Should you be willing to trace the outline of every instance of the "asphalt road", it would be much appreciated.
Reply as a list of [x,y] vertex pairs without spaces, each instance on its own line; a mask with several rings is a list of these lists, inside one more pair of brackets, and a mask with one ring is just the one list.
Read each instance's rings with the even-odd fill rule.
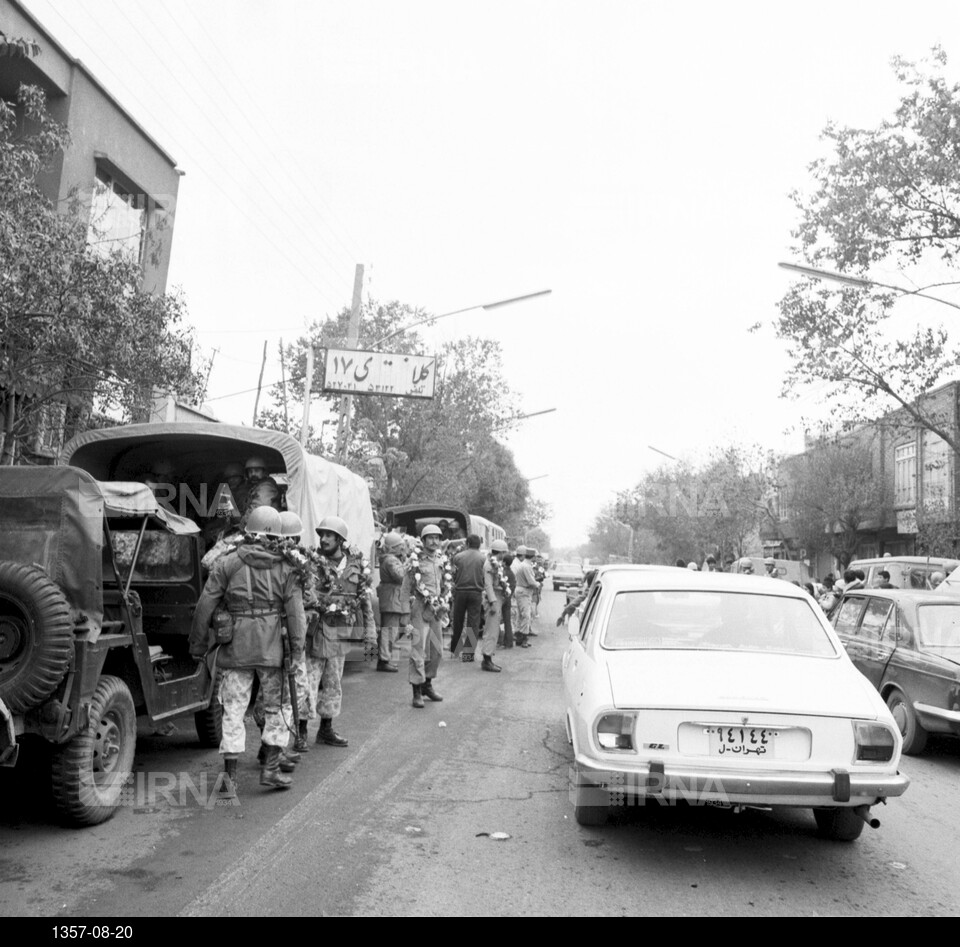
[[924,757],[903,759],[913,783],[905,796],[873,811],[884,824],[850,845],[817,839],[807,811],[749,812],[649,806],[628,810],[602,830],[578,827],[566,792],[570,755],[560,716],[560,659],[567,635],[553,626],[564,596],[546,592],[533,648],[500,653],[501,675],[445,658],[436,684],[445,701],[413,710],[405,674],[377,674],[370,666],[349,668],[344,683],[344,711],[336,726],[351,739],[348,749],[313,746],[296,773],[294,788],[285,792],[260,789],[252,749],[241,764],[241,804],[209,807],[183,787],[211,786],[221,764],[216,751],[198,749],[191,721],[179,723],[177,733],[139,737],[136,779],[126,806],[102,826],[75,831],[58,826],[45,806],[42,788],[20,774],[0,773],[0,911],[5,916],[64,916],[85,917],[323,915],[858,915],[953,915],[960,910],[955,806],[960,765],[960,740],[933,740]]

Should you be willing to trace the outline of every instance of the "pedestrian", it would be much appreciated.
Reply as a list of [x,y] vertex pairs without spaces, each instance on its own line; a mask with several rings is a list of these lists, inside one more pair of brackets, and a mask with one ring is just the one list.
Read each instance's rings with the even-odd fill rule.
[[503,564],[510,589],[510,596],[503,602],[502,617],[504,630],[503,635],[503,647],[511,650],[514,646],[513,618],[516,606],[515,601],[516,576],[512,568],[515,558],[511,553],[507,552],[501,559]]
[[402,536],[395,532],[388,532],[382,540],[383,553],[379,565],[379,582],[377,593],[380,612],[379,649],[376,670],[382,672],[398,672],[398,667],[393,662],[393,654],[401,629],[409,624],[410,607],[409,602],[410,597],[409,586],[406,582],[406,545]]
[[526,553],[526,558],[532,565],[537,584],[533,597],[532,619],[537,619],[539,616],[539,606],[541,599],[543,586],[546,576],[546,571],[542,560],[537,549],[528,547]]
[[304,650],[305,620],[301,587],[294,570],[280,552],[270,549],[271,542],[280,539],[281,526],[279,512],[266,507],[247,518],[244,544],[215,562],[196,607],[189,642],[190,655],[201,659],[214,643],[210,623],[219,608],[215,640],[221,642],[216,661],[222,672],[218,698],[222,706],[222,736],[220,752],[224,759],[223,794],[236,796],[238,757],[245,751],[245,717],[256,678],[263,693],[265,724],[262,740],[266,746],[260,779],[261,785],[283,789],[291,786],[291,778],[280,772],[281,748],[287,745],[288,734],[281,713],[283,665],[284,659],[281,614],[286,615],[291,657],[295,660]]
[[408,564],[411,592],[411,643],[409,677],[413,692],[412,707],[424,708],[424,698],[436,702],[444,700],[432,685],[437,675],[443,648],[442,628],[449,622],[449,612],[452,596],[452,577],[448,560],[440,551],[441,531],[436,525],[428,524],[421,530],[420,545]]
[[509,603],[511,588],[502,557],[509,551],[505,540],[493,540],[490,552],[486,559],[483,567],[484,589],[483,594],[484,612],[483,636],[481,649],[483,656],[481,670],[498,673],[502,669],[493,662],[499,638],[501,617],[504,612],[504,605]]
[[533,599],[537,586],[536,576],[532,564],[526,557],[526,546],[517,546],[516,555],[516,560],[513,567],[516,578],[516,589],[515,594],[518,610],[518,626],[515,632],[515,642],[518,647],[526,648],[531,646],[528,638],[537,634],[532,631]]
[[890,582],[890,572],[884,569],[885,570],[880,570],[878,574],[876,587],[880,589],[890,589],[897,588]]
[[316,529],[319,540],[319,554],[316,559],[318,609],[322,618],[313,637],[311,650],[307,655],[308,682],[313,691],[319,693],[317,709],[320,720],[315,742],[340,747],[348,747],[348,740],[333,729],[333,719],[340,715],[342,707],[342,680],[345,658],[351,647],[351,641],[376,639],[376,628],[368,591],[371,584],[370,568],[360,551],[348,545],[348,526],[339,516],[326,516]]
[[[453,655],[460,653],[463,662],[473,661],[484,617],[484,571],[486,558],[480,550],[481,538],[476,534],[468,534],[466,541],[466,546],[454,555],[451,564],[453,576],[453,612],[450,650]],[[462,643],[462,649],[458,652],[466,621],[468,632]]]
[[720,571],[715,557],[711,554],[706,557],[701,571],[712,572],[716,572]]

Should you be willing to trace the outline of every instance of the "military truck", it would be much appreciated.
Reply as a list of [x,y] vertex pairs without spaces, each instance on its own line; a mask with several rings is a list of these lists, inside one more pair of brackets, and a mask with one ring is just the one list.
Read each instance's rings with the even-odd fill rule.
[[219,704],[211,706],[214,684],[210,666],[191,660],[186,647],[192,611],[201,590],[199,528],[195,523],[165,511],[144,484],[100,482],[81,468],[69,467],[0,467],[0,766],[17,765],[23,735],[34,735],[49,743],[53,801],[67,822],[78,825],[98,824],[113,815],[133,766],[138,715],[155,724],[193,713],[202,745],[217,746],[220,738]]
[[[66,444],[57,467],[0,467],[0,766],[15,766],[27,753],[24,736],[40,737],[51,748],[51,784],[54,802],[68,823],[92,825],[109,818],[119,806],[135,755],[137,718],[155,724],[193,714],[201,746],[220,744],[220,707],[215,692],[215,655],[199,665],[188,656],[188,639],[193,611],[204,584],[202,560],[220,509],[225,465],[258,455],[281,488],[283,506],[297,512],[304,525],[304,544],[316,544],[315,528],[325,515],[338,514],[349,524],[350,541],[366,551],[373,546],[374,524],[367,483],[348,470],[308,453],[287,434],[210,422],[126,425],[83,433]],[[153,473],[162,467],[168,471],[162,484]]]

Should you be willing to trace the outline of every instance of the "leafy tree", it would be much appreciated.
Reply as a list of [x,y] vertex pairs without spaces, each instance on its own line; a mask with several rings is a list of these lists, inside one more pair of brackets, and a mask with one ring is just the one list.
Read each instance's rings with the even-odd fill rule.
[[874,471],[874,452],[871,444],[850,440],[823,441],[806,452],[783,461],[780,472],[786,519],[800,543],[813,553],[825,551],[836,557],[844,569],[855,556],[860,539],[860,531],[868,522],[878,523],[889,500],[882,477]]
[[[353,434],[346,463],[374,481],[376,498],[385,506],[427,501],[451,503],[504,525],[517,521],[526,513],[530,489],[517,468],[512,453],[495,438],[497,432],[507,429],[517,412],[504,379],[498,342],[470,337],[446,345],[438,355],[435,397],[429,400],[368,395],[354,397]],[[294,412],[298,423],[302,416],[302,396],[308,344],[316,351],[329,347],[343,347],[348,332],[349,310],[343,310],[335,320],[314,323],[305,336],[286,348],[285,357],[290,373],[286,399],[301,409]],[[425,316],[424,311],[396,302],[381,304],[371,300],[363,312],[360,349]],[[270,392],[274,403],[262,414],[260,424],[285,430],[282,406],[283,392],[278,385]],[[309,450],[329,455],[334,449],[333,423],[319,433],[313,421],[308,442]],[[326,410],[316,413],[336,416],[339,395],[321,395],[322,367],[318,361],[310,388]],[[416,332],[409,330],[389,340],[390,352],[422,352],[423,344]],[[290,433],[299,435],[299,424],[293,424]]]
[[[0,101],[0,442],[0,463],[12,463],[22,454],[22,436],[34,428],[50,405],[66,406],[73,431],[85,427],[93,410],[118,410],[131,420],[139,416],[150,402],[154,388],[171,391],[193,402],[199,392],[200,374],[191,368],[192,337],[184,326],[185,306],[180,295],[152,295],[141,291],[141,272],[137,262],[119,250],[105,255],[88,247],[88,225],[74,212],[58,213],[41,194],[35,183],[37,174],[70,143],[66,131],[47,116],[42,91],[22,85],[16,106]],[[18,134],[18,109],[31,132]]]
[[[793,193],[800,220],[794,233],[796,252],[812,265],[868,280],[871,266],[882,264],[908,270],[930,266],[954,268],[960,248],[960,85],[945,79],[946,54],[938,48],[923,68],[896,58],[893,68],[903,87],[901,102],[891,118],[870,130],[828,124],[823,134],[830,153],[809,165],[816,189],[810,194]],[[943,328],[917,328],[907,336],[893,337],[886,326],[892,307],[903,291],[892,285],[870,286],[855,283],[838,287],[808,278],[793,285],[783,298],[774,331],[786,343],[794,364],[785,381],[785,393],[813,382],[827,382],[829,395],[842,397],[848,425],[900,406],[908,422],[938,433],[955,451],[960,445],[949,419],[932,411],[921,396],[948,379],[960,361],[960,349],[950,344]]]

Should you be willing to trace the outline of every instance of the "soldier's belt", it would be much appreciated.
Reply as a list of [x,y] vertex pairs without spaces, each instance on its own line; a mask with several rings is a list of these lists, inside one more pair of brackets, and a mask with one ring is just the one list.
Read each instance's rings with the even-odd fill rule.
[[265,609],[252,609],[236,611],[229,610],[230,615],[234,617],[251,617],[255,618],[259,617],[278,616],[284,615],[279,609]]

